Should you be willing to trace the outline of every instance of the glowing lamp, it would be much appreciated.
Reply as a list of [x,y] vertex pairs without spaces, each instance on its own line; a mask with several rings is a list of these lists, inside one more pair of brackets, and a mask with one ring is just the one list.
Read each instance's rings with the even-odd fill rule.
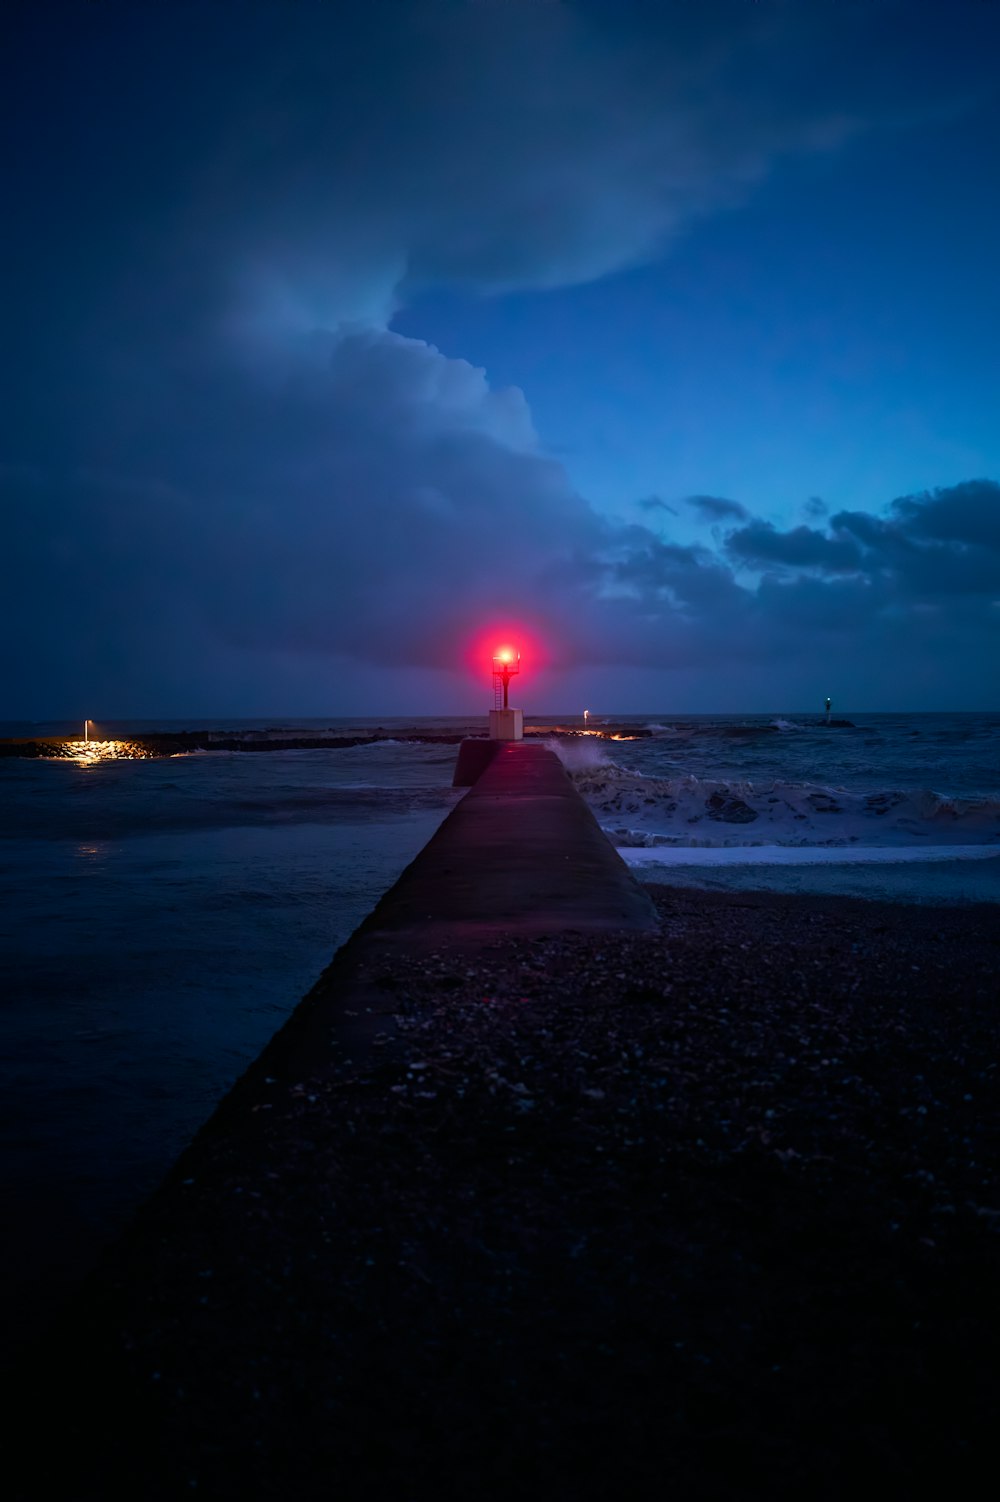
[[520,655],[509,648],[501,648],[493,656],[494,709],[508,709],[508,694],[510,679],[519,673]]

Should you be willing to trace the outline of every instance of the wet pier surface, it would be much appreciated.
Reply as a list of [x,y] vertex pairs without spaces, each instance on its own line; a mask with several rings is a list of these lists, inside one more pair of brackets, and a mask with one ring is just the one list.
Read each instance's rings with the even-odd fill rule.
[[554,753],[543,746],[522,741],[503,743],[472,789],[377,909],[372,921],[381,931],[407,931],[425,941],[427,925],[454,931],[455,938],[469,929],[535,931],[652,928],[656,922],[653,905],[599,827]]

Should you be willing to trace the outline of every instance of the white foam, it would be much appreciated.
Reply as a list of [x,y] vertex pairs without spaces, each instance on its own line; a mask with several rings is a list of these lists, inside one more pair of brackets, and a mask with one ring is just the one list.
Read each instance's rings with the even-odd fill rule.
[[[584,737],[570,741],[553,739],[544,742],[545,746],[554,752],[570,773],[580,773],[598,769],[618,771],[616,765],[608,755],[599,739]],[[641,779],[641,774],[632,772],[628,776]]]
[[926,842],[929,849],[952,841],[955,847],[979,842],[983,846],[1000,849],[1000,799],[987,797],[961,798],[944,796],[929,789],[864,793],[820,784],[710,779],[692,776],[644,777],[619,766],[599,763],[573,768],[574,783],[615,843],[620,847],[703,846],[882,847],[915,848]]
[[872,864],[991,859],[1000,860],[1000,850],[995,847],[944,845],[913,848],[893,847],[861,847],[771,846],[762,845],[733,847],[682,847],[622,848],[618,852],[630,866],[691,866]]

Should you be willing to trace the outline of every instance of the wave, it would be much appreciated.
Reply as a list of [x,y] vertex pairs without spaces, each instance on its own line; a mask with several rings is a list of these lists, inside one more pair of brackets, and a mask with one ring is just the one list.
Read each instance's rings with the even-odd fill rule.
[[619,847],[835,846],[874,845],[902,848],[928,843],[944,844],[1000,842],[1000,799],[992,797],[951,798],[930,790],[857,792],[815,784],[774,781],[761,782],[712,780],[689,775],[672,778],[645,777],[607,762],[570,767],[575,786],[592,808],[606,832]]
[[669,737],[686,740],[726,741],[731,740],[745,741],[785,734],[799,734],[811,730],[850,729],[855,730],[859,728],[854,722],[843,719],[829,719],[821,716],[814,719],[792,719],[781,715],[739,722],[723,721],[680,720],[671,724],[658,721],[642,721],[642,729],[657,740]]
[[769,737],[783,730],[808,728],[782,719],[773,719],[754,723],[679,721],[670,725],[660,722],[643,722],[643,729],[657,739],[670,738],[685,740],[699,739],[718,740],[745,740],[761,737]]
[[[607,770],[609,774],[618,774],[620,770],[610,757],[599,740],[585,737],[571,740],[555,739],[547,740],[543,743],[547,748],[553,751],[571,774],[583,774],[596,769]],[[644,781],[641,774],[633,772],[628,775],[639,781]]]
[[940,845],[905,848],[892,846],[836,848],[824,847],[791,847],[770,845],[757,847],[638,848],[622,849],[622,857],[632,867],[681,866],[692,865],[714,867],[749,865],[864,865],[929,863],[959,860],[1000,860],[1000,848],[978,845]]

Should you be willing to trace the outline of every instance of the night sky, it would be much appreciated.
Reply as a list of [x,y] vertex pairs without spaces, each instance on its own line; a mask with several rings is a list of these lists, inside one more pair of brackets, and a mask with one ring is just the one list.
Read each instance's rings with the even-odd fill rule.
[[474,655],[505,638],[526,653],[519,700],[534,710],[679,712],[820,709],[996,709],[1000,636],[1000,4],[995,0],[308,0],[8,0],[0,20],[4,314],[0,457],[3,718],[445,714],[487,708],[489,675]]

